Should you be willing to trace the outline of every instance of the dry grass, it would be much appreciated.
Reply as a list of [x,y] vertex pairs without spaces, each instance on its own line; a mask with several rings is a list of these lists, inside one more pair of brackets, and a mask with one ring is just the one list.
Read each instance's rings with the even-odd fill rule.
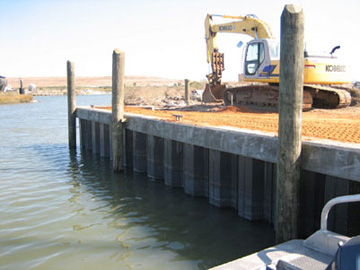
[[21,95],[17,93],[1,93],[0,96],[0,104],[10,104],[23,103],[27,103],[32,101],[33,100],[33,96],[31,95]]

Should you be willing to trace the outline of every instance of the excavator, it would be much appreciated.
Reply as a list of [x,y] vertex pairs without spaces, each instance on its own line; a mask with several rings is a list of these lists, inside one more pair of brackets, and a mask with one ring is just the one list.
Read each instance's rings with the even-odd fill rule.
[[[207,14],[205,21],[205,29],[207,49],[207,61],[211,66],[212,72],[206,76],[208,80],[202,98],[203,102],[220,102],[224,101],[225,105],[244,105],[251,104],[257,106],[261,106],[277,108],[279,95],[280,61],[280,42],[275,39],[268,24],[254,15],[239,16],[217,15],[213,15]],[[341,46],[337,46],[332,49],[330,53],[321,55],[314,55],[306,51],[304,53],[303,111],[313,108],[326,108],[330,109],[341,108],[349,106],[351,102],[351,97],[349,93],[343,85],[349,83],[346,65],[340,63],[334,53]],[[217,33],[234,33],[247,35],[253,38],[247,44],[244,50],[243,65],[243,81],[252,83],[252,84],[236,87],[228,87],[221,83],[222,74],[225,69],[224,64],[224,54],[220,52],[216,43]],[[213,17],[216,16],[226,19],[232,19],[232,21],[221,24],[213,24]]]

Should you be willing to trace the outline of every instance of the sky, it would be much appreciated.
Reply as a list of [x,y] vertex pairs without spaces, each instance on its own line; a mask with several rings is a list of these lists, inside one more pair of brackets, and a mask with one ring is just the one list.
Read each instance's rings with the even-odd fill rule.
[[[275,36],[280,38],[280,24],[281,14],[286,4],[296,4],[302,6],[305,16],[305,43],[308,50],[329,52],[336,44],[342,47],[337,53],[351,67],[353,80],[360,80],[360,57],[358,40],[360,23],[359,12],[360,4],[359,0],[329,0],[279,1],[257,0],[246,1],[224,0],[114,0],[0,0],[0,75],[11,77],[46,76],[66,76],[66,60],[75,62],[75,76],[111,76],[112,54],[115,47],[125,52],[125,76],[152,76],[173,79],[205,80],[209,69],[206,59],[206,51],[204,27],[204,20],[207,13],[241,16],[248,14],[254,14],[269,23]],[[241,69],[241,58],[243,49],[236,46],[240,40],[249,41],[247,36],[235,34],[218,34],[219,50],[225,53],[225,68],[223,81],[236,81]]]

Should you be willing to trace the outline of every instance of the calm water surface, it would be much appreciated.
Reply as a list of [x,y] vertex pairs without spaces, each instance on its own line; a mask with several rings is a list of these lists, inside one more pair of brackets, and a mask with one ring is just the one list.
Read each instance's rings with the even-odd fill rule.
[[[238,217],[234,210],[221,210],[208,204],[206,198],[193,198],[185,195],[181,189],[170,189],[161,182],[149,181],[146,176],[127,171],[123,174],[113,174],[109,160],[95,157],[89,152],[83,152],[79,149],[74,153],[69,153],[67,145],[67,104],[66,97],[36,97],[39,103],[0,106],[0,269],[205,269],[243,256],[274,244],[274,232],[267,224],[247,222]],[[109,94],[102,96],[77,96],[77,105],[111,105]]]

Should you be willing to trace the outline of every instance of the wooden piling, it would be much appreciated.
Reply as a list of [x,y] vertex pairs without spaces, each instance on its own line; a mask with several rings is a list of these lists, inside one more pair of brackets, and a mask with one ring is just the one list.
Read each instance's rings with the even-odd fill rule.
[[185,101],[187,105],[188,105],[190,101],[189,86],[189,80],[187,79],[185,79]]
[[124,77],[125,57],[125,53],[117,49],[113,50],[112,79],[112,139],[113,171],[124,171],[123,142],[123,133],[124,111]]
[[76,101],[75,82],[74,63],[67,61],[67,89],[68,111],[68,143],[70,148],[76,148],[76,117],[75,113],[76,107]]
[[279,109],[279,141],[278,148],[277,179],[277,208],[276,231],[276,239],[278,243],[297,238],[298,232],[299,189],[300,177],[301,130],[301,122],[303,91],[304,44],[304,15],[301,7],[293,5],[286,5],[281,16],[281,25],[280,84]]

